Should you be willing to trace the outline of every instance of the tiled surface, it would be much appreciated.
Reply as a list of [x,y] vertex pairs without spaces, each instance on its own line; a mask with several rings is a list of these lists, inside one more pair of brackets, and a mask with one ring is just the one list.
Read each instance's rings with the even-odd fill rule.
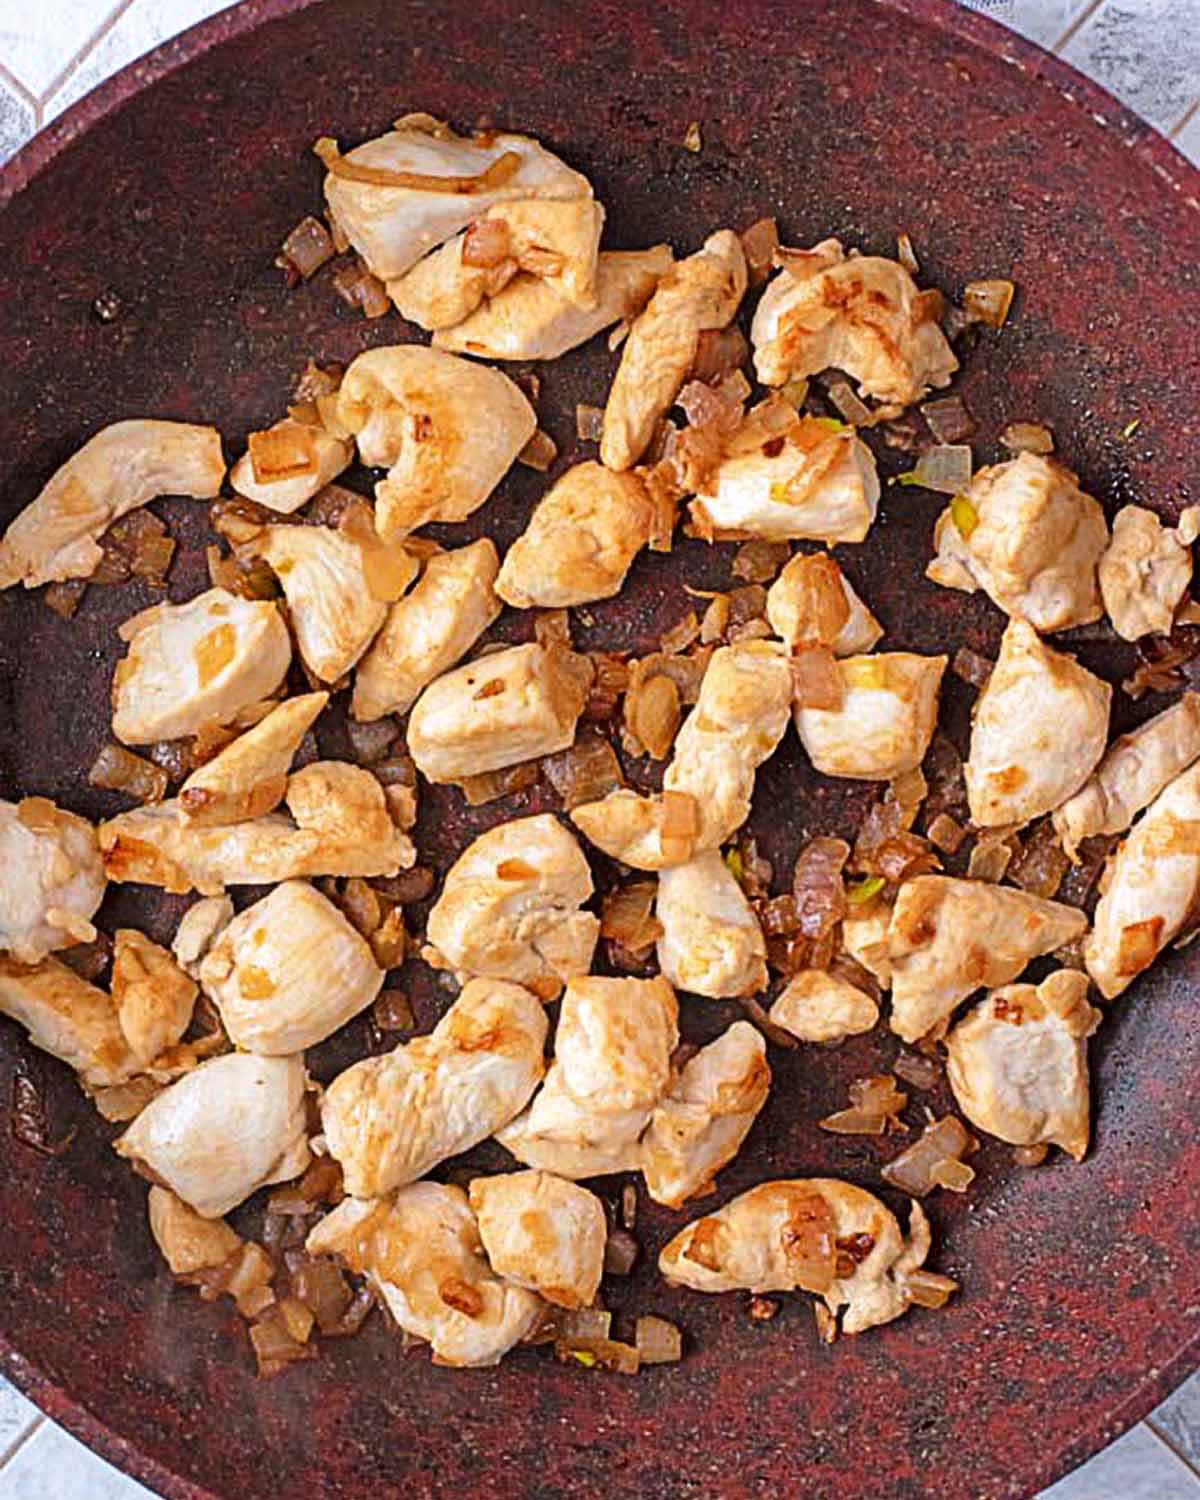
[[[1067,58],[1165,131],[1192,160],[1200,162],[1200,0],[968,0],[974,6]],[[34,131],[127,62],[205,16],[225,8],[225,0],[0,0],[0,160],[8,156]],[[1043,1500],[1200,1500],[1200,1378],[1198,1374],[1142,1424],[1049,1491]],[[147,1491],[121,1476],[44,1418],[11,1387],[0,1380],[0,1500],[151,1500]]]

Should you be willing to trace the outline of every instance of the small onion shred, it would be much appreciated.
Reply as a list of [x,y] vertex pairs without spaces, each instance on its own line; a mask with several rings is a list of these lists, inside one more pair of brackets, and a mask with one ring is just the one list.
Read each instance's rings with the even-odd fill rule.
[[902,1131],[906,1129],[899,1117],[908,1102],[908,1095],[897,1088],[891,1074],[871,1075],[852,1081],[848,1090],[852,1106],[819,1121],[820,1128],[832,1133],[852,1135],[882,1135],[891,1131]]
[[539,428],[517,455],[517,461],[525,466],[544,473],[549,470],[557,457],[558,449],[552,438]]
[[641,1364],[663,1364],[676,1363],[682,1358],[682,1336],[678,1327],[667,1320],[651,1315],[638,1316],[636,1323],[635,1342]]
[[750,287],[754,288],[764,283],[770,273],[780,243],[777,222],[773,216],[759,219],[742,232],[740,238],[747,265]]
[[792,677],[793,699],[797,707],[831,711],[840,711],[844,700],[844,682],[837,660],[827,645],[802,645],[789,662]]
[[597,732],[582,732],[568,749],[545,757],[541,763],[542,772],[563,801],[564,809],[568,811],[585,803],[598,800],[626,785],[617,756],[610,743]]
[[110,742],[103,747],[88,773],[88,780],[92,785],[103,789],[125,793],[144,805],[162,802],[170,784],[167,770],[133,753],[121,745]]
[[518,172],[522,158],[514,151],[504,151],[483,173],[469,176],[448,176],[399,171],[354,162],[341,155],[336,142],[330,137],[321,137],[314,143],[313,150],[333,176],[369,185],[406,189],[416,191],[460,195],[487,192],[503,186]]
[[1024,452],[1046,455],[1054,451],[1054,439],[1051,431],[1044,423],[1022,422],[1014,422],[1008,424],[1000,434],[1000,443],[1013,454]]
[[981,322],[994,329],[1000,329],[1008,318],[1015,292],[1015,286],[1011,281],[1004,279],[992,279],[968,283],[964,290],[963,309],[969,322]]
[[890,1185],[917,1197],[925,1197],[935,1186],[943,1186],[957,1192],[963,1192],[976,1175],[961,1159],[977,1145],[956,1116],[949,1115],[927,1126],[917,1140],[896,1158],[882,1168],[882,1177]]

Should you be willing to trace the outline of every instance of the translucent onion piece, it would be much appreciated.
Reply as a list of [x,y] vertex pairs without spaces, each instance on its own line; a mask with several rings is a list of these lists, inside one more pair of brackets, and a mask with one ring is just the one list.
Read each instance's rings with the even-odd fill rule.
[[637,1317],[635,1338],[637,1350],[642,1364],[661,1364],[678,1362],[682,1356],[682,1335],[677,1326],[670,1322],[652,1315]]
[[1015,422],[1007,425],[1000,435],[1000,443],[1012,453],[1028,452],[1045,455],[1054,452],[1054,439],[1051,430],[1043,423]]
[[936,441],[940,444],[952,444],[959,443],[973,435],[977,426],[960,396],[953,395],[926,402],[921,406],[920,410]]
[[959,1284],[951,1278],[922,1268],[907,1272],[905,1280],[905,1287],[912,1304],[926,1308],[935,1309],[944,1306],[951,1295],[959,1289]]
[[168,791],[169,779],[167,770],[112,742],[104,746],[87,774],[90,784],[106,790],[122,792],[145,804],[161,802]]
[[539,472],[547,472],[557,457],[557,446],[547,433],[538,429],[517,456],[518,462]]
[[325,225],[313,216],[305,216],[288,234],[281,247],[281,254],[302,278],[307,280],[335,254],[334,243]]
[[774,217],[765,217],[756,221],[741,234],[740,238],[747,265],[750,287],[760,286],[767,278],[773,265],[775,254],[779,247],[779,237],[777,223]]
[[599,441],[602,435],[603,421],[603,408],[579,403],[576,407],[576,418],[577,436],[580,441]]
[[840,710],[844,700],[844,683],[837,661],[829,647],[822,645],[800,646],[790,661],[794,701],[798,707],[834,711]]
[[[923,1197],[939,1184],[942,1178],[957,1180],[954,1169],[945,1170],[945,1164],[952,1162],[962,1165],[961,1159],[974,1145],[972,1138],[956,1116],[946,1116],[925,1128],[919,1138],[895,1159],[882,1168],[882,1177],[891,1185],[917,1197]],[[943,1167],[940,1178],[936,1172]]]
[[920,456],[914,469],[899,477],[902,483],[919,485],[934,491],[951,495],[960,494],[968,489],[971,483],[973,462],[971,449],[968,445],[940,444],[930,448]]
[[963,309],[969,322],[981,322],[995,329],[1001,328],[1008,317],[1015,291],[1014,285],[1010,280],[994,279],[968,283],[964,290]]

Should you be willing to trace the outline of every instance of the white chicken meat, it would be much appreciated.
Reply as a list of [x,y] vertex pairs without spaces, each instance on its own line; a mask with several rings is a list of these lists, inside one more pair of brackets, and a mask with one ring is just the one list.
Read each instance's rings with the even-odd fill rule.
[[226,825],[260,817],[274,810],[285,797],[291,762],[309,728],[327,705],[330,694],[318,691],[283,701],[185,779],[178,793],[180,816],[193,825]]
[[1113,521],[1111,540],[1099,563],[1098,578],[1103,605],[1118,635],[1131,642],[1151,633],[1170,634],[1175,612],[1186,593],[1192,578],[1191,547],[1200,533],[1200,506],[1184,507],[1176,528],[1165,527],[1154,512],[1136,505],[1127,505],[1117,512]]
[[181,916],[172,944],[172,953],[182,969],[194,979],[198,979],[201,962],[217,938],[234,917],[233,901],[228,896],[213,896],[199,899]]
[[119,929],[115,932],[110,988],[118,1019],[130,1049],[143,1068],[181,1040],[191,1021],[198,990],[196,982],[179,965],[171,953],[135,929]]
[[485,1253],[492,1269],[507,1281],[535,1292],[550,1303],[570,1309],[593,1305],[601,1281],[608,1230],[603,1204],[590,1190],[547,1172],[527,1170],[473,1179],[468,1191]]
[[803,970],[791,978],[770,1007],[769,1018],[777,1026],[804,1042],[828,1044],[871,1031],[880,1019],[878,1006],[872,997],[841,976],[824,970]]
[[298,510],[341,474],[352,461],[355,447],[352,441],[329,432],[322,426],[296,421],[289,417],[275,424],[269,431],[272,441],[287,459],[286,467],[281,455],[279,473],[256,464],[253,436],[249,450],[233,465],[229,475],[230,485],[236,493],[281,514],[291,514]]
[[60,809],[47,798],[35,797],[15,803],[0,800],[0,953],[7,952],[23,963],[36,963],[50,952],[94,939],[97,932],[91,921],[103,898],[107,881],[94,827],[84,819]]
[[108,1088],[125,1082],[140,1066],[121,1028],[116,1006],[109,994],[81,978],[73,969],[51,957],[29,966],[0,955],[0,1013],[17,1021],[26,1031],[34,1045],[70,1066],[88,1089]]
[[921,764],[936,727],[940,687],[947,660],[945,656],[930,657],[904,651],[844,657],[836,663],[842,682],[842,706],[834,710],[797,705],[794,714],[797,733],[814,767],[824,775],[867,780],[888,780]]
[[[827,644],[836,657],[868,654],[883,636],[884,629],[828,554],[817,553],[794,555],[767,590],[766,615],[772,629],[792,650],[805,643]],[[826,600],[822,583],[835,574],[844,600],[844,610],[836,607],[836,601]],[[827,613],[838,621],[835,633],[828,629]],[[824,640],[826,632],[833,638]]]
[[765,988],[767,982],[766,947],[762,929],[742,889],[717,848],[700,853],[686,863],[660,871],[654,912],[663,930],[656,943],[660,972],[674,987],[709,998],[723,999],[752,995]]

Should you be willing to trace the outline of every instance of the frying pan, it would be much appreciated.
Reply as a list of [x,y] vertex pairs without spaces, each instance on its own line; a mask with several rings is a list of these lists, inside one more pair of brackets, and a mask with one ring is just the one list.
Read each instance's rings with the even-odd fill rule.
[[[532,131],[588,174],[609,211],[608,244],[633,247],[666,238],[686,252],[713,228],[776,213],[791,244],[828,235],[889,254],[899,230],[914,237],[926,281],[956,295],[970,278],[1011,274],[1021,289],[1014,319],[970,356],[960,386],[978,422],[977,459],[992,462],[1008,419],[1044,419],[1084,485],[1111,509],[1134,498],[1170,515],[1195,495],[1200,435],[1200,175],[1108,97],[1033,47],[939,0],[843,0],[838,4],[660,0],[654,7],[592,4],[250,0],[128,68],[45,132],[1,172],[0,508],[6,521],[90,432],[122,415],[214,421],[231,442],[275,419],[306,356],[345,360],[369,345],[413,336],[395,319],[369,324],[337,303],[324,276],[288,293],[271,263],[282,234],[320,201],[310,141],[329,131],[352,143],[411,108]],[[770,1324],[751,1323],[742,1297],[704,1298],[662,1286],[652,1260],[682,1216],[641,1208],[639,1269],[606,1293],[619,1321],[653,1310],[686,1330],[686,1360],[630,1379],[558,1366],[541,1351],[521,1351],[493,1372],[437,1369],[374,1321],[274,1382],[259,1383],[232,1311],[172,1287],[144,1228],[144,1187],[108,1150],[110,1135],[62,1071],[0,1024],[0,1101],[18,1065],[35,1069],[54,1121],[79,1133],[61,1159],[6,1144],[0,1190],[0,1366],[50,1413],[107,1457],[174,1500],[310,1495],[720,1497],[803,1492],[817,1500],[1026,1498],[1138,1419],[1200,1360],[1200,1216],[1196,1211],[1200,1074],[1194,1000],[1200,948],[1173,954],[1116,1005],[1094,1043],[1095,1144],[1086,1162],[1020,1172],[1000,1144],[984,1148],[970,1193],[934,1195],[935,1265],[963,1281],[952,1304],[828,1348],[817,1342],[807,1298],[791,1298]],[[152,598],[134,586],[92,590],[71,623],[15,590],[0,599],[0,794],[42,793],[95,817],[118,806],[83,774],[105,736],[116,623]],[[825,1136],[814,1122],[845,1102],[848,1081],[889,1064],[895,1045],[882,1033],[835,1050],[773,1051],[773,1097],[736,1163],[720,1178],[721,1201],[766,1177],[834,1173],[873,1188],[896,1142]],[[991,605],[923,582],[937,497],[894,487],[866,547],[844,550],[847,570],[899,646],[994,651],[1003,621]],[[622,599],[595,607],[580,643],[646,648],[689,607],[681,582],[729,587],[730,550],[685,541],[668,557],[644,557]],[[853,831],[872,789],[812,778],[789,742],[759,776],[755,830],[781,870],[804,835]],[[571,460],[576,401],[601,402],[613,362],[601,341],[542,371],[541,420]],[[417,841],[441,871],[477,828],[557,803],[541,790],[471,813],[443,793],[426,798]],[[512,538],[545,480],[518,470],[484,511],[449,535]],[[174,500],[162,508],[182,546],[170,584],[177,599],[203,587],[204,507]],[[106,930],[132,919],[164,938],[185,903],[118,886],[100,914]],[[310,1059],[320,1078],[379,1043],[359,1021]],[[729,1023],[731,1007],[685,998],[684,1033],[703,1040]],[[1095,638],[1076,642],[1083,661],[1116,679],[1133,653]],[[447,997],[412,980],[420,1023],[430,1025]],[[962,741],[970,698],[952,684],[946,722]],[[91,310],[100,293],[115,293],[120,316],[105,324]],[[1123,703],[1118,728],[1163,705]],[[702,152],[680,147],[690,121],[701,122]],[[322,735],[325,754],[345,746],[337,720]],[[885,475],[910,460],[881,449]]]

